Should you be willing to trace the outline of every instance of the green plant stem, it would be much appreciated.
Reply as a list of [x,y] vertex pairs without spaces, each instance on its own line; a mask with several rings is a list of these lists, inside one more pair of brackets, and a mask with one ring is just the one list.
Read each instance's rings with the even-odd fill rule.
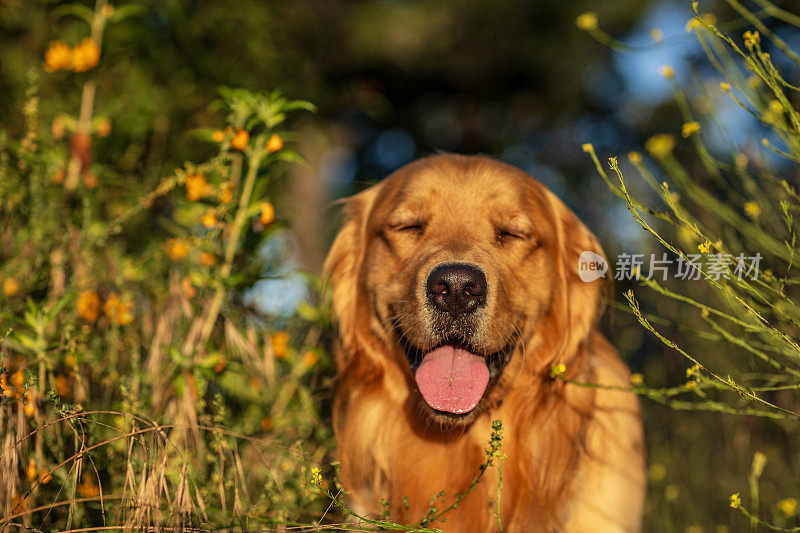
[[[226,284],[231,272],[233,260],[235,256],[242,230],[247,218],[248,207],[257,175],[263,155],[261,147],[254,147],[248,159],[248,170],[242,190],[237,211],[226,246],[224,257],[224,262],[220,270],[220,283],[214,293],[205,321],[201,330],[200,338],[201,342],[207,341],[211,333],[222,306],[226,288]],[[232,164],[232,182],[238,180],[238,174],[237,169],[241,169],[241,156],[237,154]]]

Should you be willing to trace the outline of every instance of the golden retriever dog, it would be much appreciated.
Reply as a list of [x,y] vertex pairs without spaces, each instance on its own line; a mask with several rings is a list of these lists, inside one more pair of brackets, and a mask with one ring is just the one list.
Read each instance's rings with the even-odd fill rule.
[[[596,328],[602,310],[604,279],[584,283],[579,276],[579,256],[584,250],[604,255],[595,237],[556,196],[525,172],[498,161],[480,156],[434,155],[409,164],[346,202],[346,220],[327,257],[325,271],[331,282],[341,341],[336,357],[338,380],[334,416],[342,481],[355,508],[377,517],[388,506],[391,520],[413,524],[425,516],[432,498],[444,490],[447,505],[468,488],[484,460],[493,420],[501,420],[504,426],[502,485],[499,513],[504,532],[610,532],[639,530],[645,490],[643,435],[637,397],[623,389],[630,386],[628,370],[614,349]],[[490,467],[481,482],[442,521],[430,525],[452,532],[499,531],[497,516],[498,471]],[[567,368],[560,378],[550,377],[553,364]],[[590,388],[573,382],[601,385]]]

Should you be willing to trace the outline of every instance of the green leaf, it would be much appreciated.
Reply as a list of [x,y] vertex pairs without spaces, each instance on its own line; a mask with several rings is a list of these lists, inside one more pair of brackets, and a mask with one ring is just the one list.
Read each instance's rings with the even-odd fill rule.
[[113,13],[109,18],[109,22],[115,23],[136,16],[143,16],[147,10],[143,6],[135,4],[127,4],[119,7],[115,6]]
[[84,20],[87,24],[91,25],[95,13],[89,8],[80,4],[75,3],[73,4],[67,4],[59,7],[53,10],[53,14],[58,17],[70,16],[74,16]]

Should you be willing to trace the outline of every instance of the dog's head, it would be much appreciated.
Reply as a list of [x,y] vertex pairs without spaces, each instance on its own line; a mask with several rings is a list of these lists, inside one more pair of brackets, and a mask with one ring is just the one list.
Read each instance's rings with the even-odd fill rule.
[[354,374],[358,381],[384,375],[391,365],[402,370],[408,389],[426,415],[433,420],[454,425],[469,423],[481,410],[499,403],[508,390],[547,372],[554,361],[568,363],[593,328],[599,314],[602,280],[582,282],[578,270],[579,255],[586,250],[604,256],[595,238],[569,209],[539,182],[521,170],[486,157],[438,155],[416,161],[395,172],[379,184],[347,200],[347,222],[336,239],[326,262],[326,272],[333,284],[334,309],[338,319],[343,346],[338,363],[341,372]]

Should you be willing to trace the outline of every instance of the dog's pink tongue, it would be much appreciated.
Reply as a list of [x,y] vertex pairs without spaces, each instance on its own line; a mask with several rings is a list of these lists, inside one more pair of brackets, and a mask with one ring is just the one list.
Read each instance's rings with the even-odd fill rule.
[[463,349],[445,345],[425,355],[415,374],[415,378],[423,398],[433,409],[459,414],[471,411],[479,402],[488,384],[489,372],[484,358]]

